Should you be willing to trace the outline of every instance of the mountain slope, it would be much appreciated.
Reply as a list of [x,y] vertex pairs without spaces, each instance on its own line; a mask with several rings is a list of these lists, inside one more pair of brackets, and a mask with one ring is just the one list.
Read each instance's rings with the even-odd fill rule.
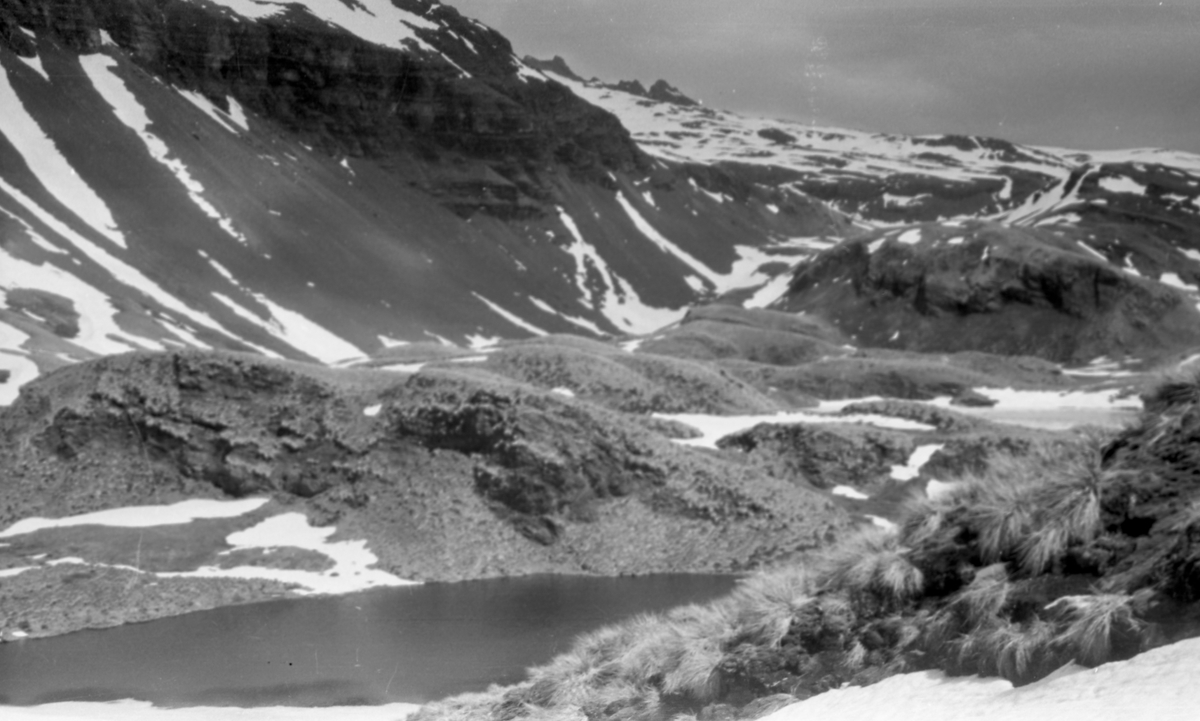
[[[802,198],[785,201],[769,191],[743,184],[746,203],[722,208],[687,182],[694,170],[645,157],[616,119],[520,64],[503,37],[437,3],[299,4],[207,3],[190,0],[50,3],[0,2],[0,227],[0,323],[4,323],[5,400],[28,378],[64,363],[124,350],[186,346],[244,350],[330,362],[371,353],[393,343],[441,338],[458,343],[563,331],[597,335],[647,331],[674,320],[695,300],[770,277],[760,266],[778,267],[811,251],[786,238],[816,236],[845,227],[835,213]],[[790,208],[782,218],[764,209],[773,200]]]
[[965,350],[1033,355],[1074,365],[1109,356],[1153,361],[1200,346],[1200,156],[1162,150],[1085,152],[1020,146],[998,139],[957,136],[908,137],[808,126],[793,122],[743,118],[727,112],[664,100],[576,76],[561,63],[542,63],[541,69],[585,99],[617,114],[644,150],[657,158],[706,163],[781,191],[818,198],[855,219],[854,241],[825,251],[751,295],[731,294],[726,301],[807,314],[833,324],[857,345],[939,353]]

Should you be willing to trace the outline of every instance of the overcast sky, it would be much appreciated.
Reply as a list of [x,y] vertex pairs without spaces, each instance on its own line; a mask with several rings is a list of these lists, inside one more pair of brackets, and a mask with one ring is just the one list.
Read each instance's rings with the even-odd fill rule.
[[913,133],[969,133],[998,136],[1025,143],[1086,149],[1156,146],[1200,152],[1200,0],[558,0],[443,0],[505,34],[519,55],[563,56],[578,74],[610,81],[638,78],[648,85],[661,76],[707,105],[739,112],[873,131]]

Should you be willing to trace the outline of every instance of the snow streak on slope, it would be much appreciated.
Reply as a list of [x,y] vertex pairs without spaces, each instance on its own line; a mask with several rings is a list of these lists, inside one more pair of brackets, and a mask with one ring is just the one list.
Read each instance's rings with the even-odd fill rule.
[[37,73],[45,80],[49,82],[50,78],[42,64],[40,56],[35,56],[31,58],[21,56],[17,56],[18,59]]
[[14,187],[0,178],[0,191],[5,192],[64,239],[70,242],[90,259],[111,274],[116,280],[141,292],[166,308],[182,315],[198,324],[232,337],[236,337],[206,315],[193,310],[168,293],[142,273],[76,233]]
[[[176,89],[179,94],[198,109],[203,112],[231,133],[238,134],[239,130],[231,123],[235,122],[233,117],[227,115],[202,95],[196,92],[182,89]],[[231,97],[226,99],[231,102],[231,109],[233,101]]]
[[97,54],[79,57],[79,61],[95,87],[108,104],[112,106],[118,119],[137,134],[144,143],[151,156],[158,162],[168,168],[186,189],[189,197],[207,216],[217,221],[222,230],[235,239],[244,244],[248,243],[247,238],[235,229],[231,220],[223,215],[203,196],[204,186],[194,179],[185,165],[180,159],[168,157],[172,154],[167,146],[161,139],[148,131],[151,121],[135,96],[113,72],[118,65],[116,60],[105,55]]
[[[215,292],[211,293],[215,298],[239,316],[299,350],[326,363],[332,363],[356,359],[364,355],[361,350],[298,313],[285,308],[267,298],[264,294],[253,292],[242,286],[228,269],[203,251],[197,251],[221,276],[233,286],[246,293],[267,309],[270,319],[263,319],[225,295]],[[273,352],[259,349],[271,357],[280,357]]]
[[586,319],[564,313],[556,310],[548,303],[534,296],[528,297],[532,303],[541,310],[551,315],[557,316],[568,322],[581,328],[588,332],[601,336],[609,335],[594,323]]
[[262,294],[251,292],[252,297],[267,308],[272,317],[268,330],[286,343],[325,363],[332,363],[363,356],[362,350],[328,331],[299,313],[280,306]]
[[538,336],[545,336],[550,334],[548,332],[529,323],[518,316],[508,311],[476,292],[472,292],[472,295],[482,302],[490,309],[514,325]]
[[621,192],[615,197],[642,235],[649,239],[665,253],[675,256],[698,273],[702,277],[708,279],[721,293],[721,282],[723,278],[703,263],[661,235],[636,209]]
[[54,196],[64,201],[79,218],[120,247],[126,247],[126,241],[106,204],[76,172],[56,146],[27,111],[9,81],[7,71],[0,72],[0,131],[20,154],[39,181]]
[[[679,320],[685,313],[686,309],[657,308],[645,304],[632,286],[618,277],[608,266],[595,248],[585,240],[573,218],[562,209],[558,208],[559,218],[572,237],[573,242],[566,250],[574,258],[576,267],[575,280],[583,299],[591,299],[592,307],[623,331],[635,334],[649,333]],[[599,274],[605,287],[604,296],[596,299],[588,285],[588,274],[589,268]]]
[[[717,272],[659,233],[622,193],[617,193],[617,200],[640,233],[669,255],[675,256],[710,284],[715,294],[720,295],[734,290],[756,286],[770,282],[775,276],[760,272],[763,265],[783,263],[793,264],[812,255],[814,251],[811,239],[798,238],[773,248],[776,252],[787,248],[787,253],[769,253],[758,247],[739,245],[734,248],[738,255],[728,273]],[[690,283],[699,293],[704,291],[703,283],[689,276]]]
[[0,247],[0,301],[4,296],[4,292],[20,289],[35,289],[66,297],[71,301],[78,318],[79,333],[68,339],[73,344],[99,355],[122,353],[137,349],[163,350],[163,346],[151,340],[135,336],[122,330],[115,321],[116,309],[107,295],[73,275],[49,263],[35,264],[16,258]]

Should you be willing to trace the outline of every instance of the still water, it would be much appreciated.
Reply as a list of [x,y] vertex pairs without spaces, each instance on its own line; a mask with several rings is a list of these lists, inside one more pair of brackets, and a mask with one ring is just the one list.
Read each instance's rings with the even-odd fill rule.
[[35,704],[72,700],[141,699],[161,705],[336,705],[420,702],[522,680],[527,666],[543,663],[568,648],[576,634],[637,614],[707,600],[728,592],[736,581],[730,576],[664,575],[628,578],[549,576],[381,589],[348,596],[276,601],[194,613],[152,622],[0,645],[0,704]]

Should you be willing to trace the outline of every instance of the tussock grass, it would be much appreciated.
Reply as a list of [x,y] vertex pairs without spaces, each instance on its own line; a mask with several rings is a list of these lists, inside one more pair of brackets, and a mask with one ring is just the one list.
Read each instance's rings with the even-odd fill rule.
[[[870,683],[901,671],[934,668],[1002,676],[1016,683],[1031,682],[1072,660],[1090,667],[1135,653],[1156,637],[1145,617],[1150,596],[1173,593],[1161,570],[1187,561],[1167,558],[1200,524],[1200,493],[1165,506],[1154,532],[1168,538],[1148,556],[1152,562],[1128,569],[1114,555],[1144,546],[1140,536],[1122,531],[1122,515],[1135,469],[1105,457],[1106,437],[1087,432],[1068,443],[1034,445],[1026,457],[995,457],[984,471],[958,479],[954,489],[937,497],[908,500],[897,532],[872,527],[848,536],[791,566],[759,573],[741,582],[731,595],[711,603],[638,618],[581,637],[572,650],[531,673],[529,682],[513,689],[481,715],[478,702],[436,718],[559,719],[585,717],[696,718],[707,703],[785,691],[817,692],[849,683]],[[1200,405],[1200,376],[1156,391],[1178,421],[1187,405]],[[1171,436],[1162,416],[1145,415],[1137,433],[1178,443],[1195,436]],[[1076,596],[1081,585],[1092,585],[1093,592]]]
[[900,535],[893,530],[872,528],[860,532],[827,552],[818,573],[818,583],[823,589],[844,591],[852,596],[873,595],[885,603],[902,602],[920,593],[924,584],[924,574],[907,558],[910,550],[902,544]]
[[1111,659],[1113,633],[1119,631],[1139,631],[1143,625],[1134,612],[1138,596],[1126,594],[1095,594],[1084,596],[1065,596],[1048,605],[1047,610],[1060,611],[1071,623],[1059,634],[1057,641],[1071,651],[1079,662],[1093,667]]

